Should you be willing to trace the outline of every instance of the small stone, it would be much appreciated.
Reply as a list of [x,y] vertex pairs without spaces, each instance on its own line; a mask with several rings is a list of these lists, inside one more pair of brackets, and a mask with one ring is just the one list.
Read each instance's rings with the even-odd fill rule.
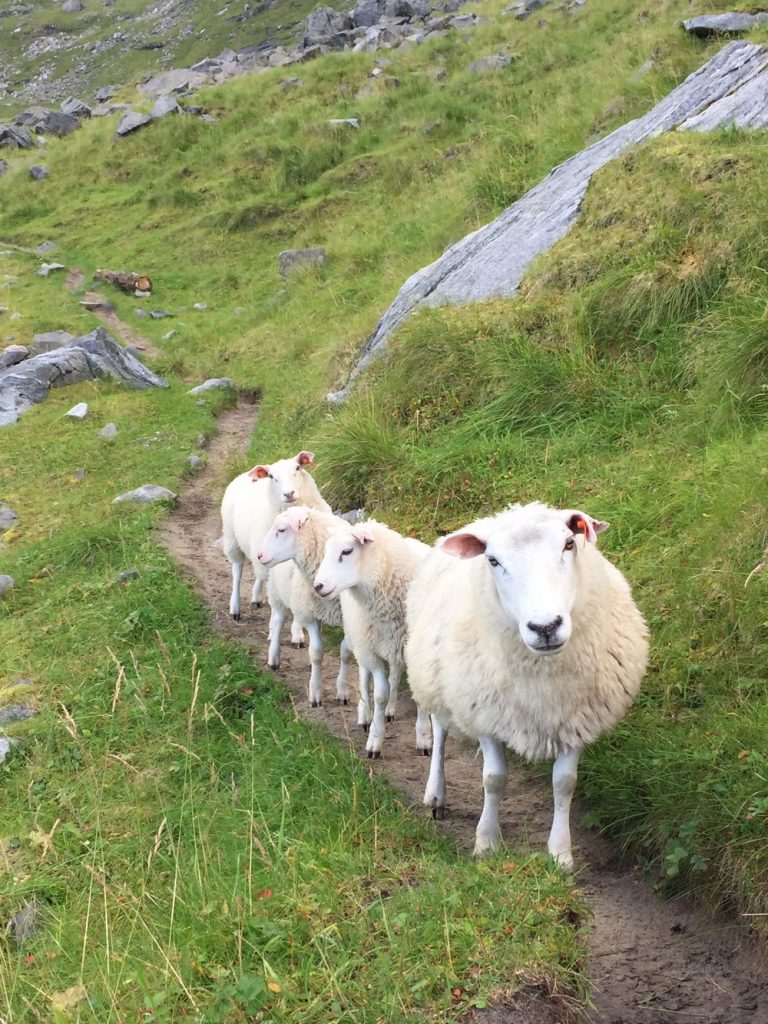
[[190,468],[197,472],[203,469],[205,465],[204,460],[195,454],[192,454],[188,456],[186,461]]
[[500,70],[510,65],[516,59],[516,55],[502,51],[497,54],[481,57],[471,63],[468,69],[470,73],[485,73]]
[[140,577],[140,570],[133,568],[132,569],[122,570],[115,578],[115,583],[122,584]]
[[328,125],[334,127],[348,127],[356,129],[360,127],[360,121],[356,118],[344,118],[340,119],[329,119],[327,122]]
[[0,708],[0,726],[5,726],[17,723],[33,717],[36,713],[35,709],[22,704],[15,704]]
[[192,308],[198,311],[204,311],[208,309],[208,305],[205,303],[195,303]]
[[363,508],[356,508],[343,513],[339,512],[334,513],[340,518],[352,525],[356,525],[364,520],[366,516],[366,510]]
[[33,251],[36,255],[42,256],[57,248],[57,245],[51,241],[47,240],[38,245]]
[[235,390],[235,383],[230,378],[212,378],[205,381],[199,385],[191,389],[186,393],[189,395],[196,395],[204,393],[211,390],[222,389],[226,389]]
[[166,488],[155,484],[147,484],[118,496],[112,500],[112,504],[125,503],[137,503],[141,504],[158,503],[164,502],[174,504],[177,500],[178,495]]
[[142,319],[151,317],[148,311],[141,309],[136,309],[134,312],[137,317]]
[[281,276],[288,277],[307,268],[318,268],[324,266],[326,261],[326,249],[318,247],[314,248],[284,250],[279,255],[279,272]]
[[0,737],[0,764],[6,761],[13,748],[13,742],[7,737]]
[[6,930],[18,949],[23,944],[37,935],[42,925],[42,905],[36,897],[31,897],[9,921]]
[[15,588],[15,582],[14,578],[6,574],[0,574],[0,599]]
[[111,440],[118,434],[118,426],[113,422],[109,422],[98,432],[98,436],[104,439]]
[[65,0],[61,7],[62,12],[67,13],[77,13],[83,10],[83,5],[81,0]]
[[151,318],[158,320],[171,317],[174,315],[164,310],[154,310],[149,313]]
[[118,90],[118,86],[103,86],[96,90],[94,94],[95,99],[100,102],[104,102],[110,99]]
[[0,355],[0,370],[16,365],[21,362],[29,356],[30,351],[26,346],[17,344],[7,346]]
[[42,276],[44,277],[55,271],[65,269],[65,265],[58,263],[43,263],[40,268],[36,272],[38,276]]
[[29,350],[31,356],[36,356],[46,352],[54,351],[68,345],[75,340],[75,336],[66,330],[60,329],[59,330],[41,333],[33,335],[33,342]]
[[72,407],[68,412],[63,415],[68,418],[79,420],[83,420],[88,414],[88,404],[85,402],[81,402]]
[[135,112],[130,110],[123,114],[116,128],[116,134],[122,137],[139,129],[152,121],[152,117],[148,114]]
[[6,532],[15,526],[19,520],[19,516],[11,507],[4,503],[0,503],[0,533]]
[[177,331],[172,329],[167,332],[162,336],[162,340],[165,341],[169,340],[177,335]]
[[85,479],[87,475],[87,470],[83,468],[79,468],[73,472],[73,478],[76,480],[81,481]]

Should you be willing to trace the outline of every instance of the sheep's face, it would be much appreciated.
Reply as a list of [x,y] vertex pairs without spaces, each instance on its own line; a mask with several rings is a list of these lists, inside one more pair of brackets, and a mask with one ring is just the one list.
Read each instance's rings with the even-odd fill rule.
[[363,524],[348,530],[339,530],[326,541],[325,554],[314,580],[315,589],[320,596],[326,598],[337,597],[340,592],[354,586],[363,581],[363,571],[362,560],[365,546],[373,542],[373,535]]
[[569,641],[572,630],[572,611],[578,599],[579,583],[579,558],[586,545],[595,542],[596,533],[608,526],[579,511],[559,511],[535,505],[515,508],[446,538],[441,544],[444,551],[462,557],[484,557],[503,612],[516,624],[526,648],[539,656],[559,653]]
[[295,556],[298,532],[306,522],[309,515],[308,509],[298,506],[290,509],[276,517],[272,526],[262,542],[257,553],[257,559],[265,567],[270,568],[282,562],[290,560]]
[[283,507],[287,507],[297,502],[301,499],[305,481],[308,476],[305,467],[314,463],[314,456],[313,452],[303,451],[292,458],[280,460],[270,465],[257,465],[247,474],[255,481],[264,479],[269,480],[276,501]]

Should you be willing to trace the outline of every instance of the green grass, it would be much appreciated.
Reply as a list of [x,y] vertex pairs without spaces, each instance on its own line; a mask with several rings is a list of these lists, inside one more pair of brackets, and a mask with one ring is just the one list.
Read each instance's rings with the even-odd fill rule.
[[[612,833],[655,879],[751,914],[766,908],[765,573],[744,585],[765,544],[765,135],[671,136],[628,154],[593,183],[576,230],[534,268],[517,301],[422,313],[410,321],[343,410],[329,411],[323,396],[343,381],[360,345],[405,278],[490,217],[592,138],[643,112],[719,47],[687,38],[678,27],[690,6],[591,0],[577,16],[490,22],[465,39],[452,35],[397,54],[370,96],[372,56],[339,53],[299,68],[303,84],[286,92],[279,69],[206,91],[203,100],[218,120],[167,119],[119,142],[104,119],[47,148],[48,180],[29,181],[30,154],[15,154],[0,187],[0,239],[31,247],[50,236],[61,263],[148,272],[156,284],[151,301],[107,293],[121,315],[163,351],[154,367],[172,380],[168,392],[129,394],[105,383],[56,393],[0,436],[0,492],[22,516],[0,556],[17,589],[0,607],[1,686],[21,674],[33,678],[41,716],[14,728],[26,745],[4,768],[4,911],[12,912],[33,892],[43,901],[47,924],[29,951],[3,947],[4,1011],[16,1021],[45,1019],[49,995],[82,984],[90,998],[65,1014],[80,1020],[183,1019],[367,1020],[373,1006],[383,1019],[449,1019],[495,991],[537,976],[578,996],[583,986],[583,937],[566,920],[574,895],[542,858],[467,864],[332,741],[297,721],[276,683],[211,634],[205,615],[151,538],[156,512],[112,508],[112,496],[148,480],[176,489],[199,434],[211,434],[221,398],[197,406],[184,389],[207,376],[225,374],[264,395],[249,457],[260,460],[314,446],[330,497],[429,538],[516,499],[536,498],[585,507],[613,524],[602,545],[627,573],[652,627],[653,661],[642,697],[624,724],[585,756],[582,777],[593,823]],[[55,278],[35,277],[36,259],[16,251],[0,260],[0,339],[63,327],[82,334],[97,324]],[[276,270],[282,248],[325,245],[327,266],[284,283]],[[506,42],[522,56],[501,74],[470,77],[468,63]],[[82,398],[93,405],[85,424],[63,423],[61,413]],[[174,312],[172,321],[138,321],[138,305]],[[327,118],[360,116],[359,131],[333,131]],[[95,436],[109,419],[121,427],[112,445]],[[118,586],[118,571],[136,567],[140,578]],[[634,77],[652,52],[654,69]]]

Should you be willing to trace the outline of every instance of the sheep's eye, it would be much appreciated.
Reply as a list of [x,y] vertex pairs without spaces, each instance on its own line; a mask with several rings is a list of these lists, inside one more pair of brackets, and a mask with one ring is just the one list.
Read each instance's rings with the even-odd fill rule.
[[489,555],[488,560],[489,563],[492,567],[496,567],[500,565],[500,564],[499,560],[494,557],[490,556]]
[[277,529],[277,533],[278,535],[284,533],[286,529],[285,527],[281,527]]
[[567,550],[573,550],[575,546],[575,541],[573,537],[569,537],[565,542],[564,549]]

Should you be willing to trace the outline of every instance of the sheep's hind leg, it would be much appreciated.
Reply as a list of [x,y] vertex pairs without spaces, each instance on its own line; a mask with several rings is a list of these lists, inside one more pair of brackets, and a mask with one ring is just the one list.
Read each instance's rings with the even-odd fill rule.
[[358,714],[358,725],[362,728],[364,732],[368,732],[373,717],[370,700],[370,682],[371,676],[370,671],[359,664],[359,691]]
[[366,746],[367,758],[379,759],[381,755],[386,728],[386,718],[385,709],[389,699],[389,683],[384,665],[380,663],[373,671],[374,687],[374,704],[373,717]]
[[385,711],[386,722],[390,723],[395,720],[399,687],[403,670],[403,666],[401,662],[391,662],[388,680],[389,684],[389,697]]
[[563,870],[568,871],[573,870],[573,859],[571,847],[570,820],[570,807],[576,784],[578,763],[581,751],[577,749],[568,749],[556,758],[553,768],[553,777],[554,816],[548,843],[548,850]]
[[232,560],[232,589],[229,610],[230,615],[234,621],[239,621],[241,617],[240,602],[240,588],[244,562]]
[[280,665],[280,633],[288,610],[279,604],[275,603],[272,607],[269,626],[269,635],[268,658],[267,663],[268,667],[274,670],[278,669]]
[[313,708],[322,706],[322,683],[321,672],[323,657],[323,646],[318,621],[313,621],[305,624],[309,635],[309,652],[311,668],[310,672],[309,693],[310,704]]
[[479,740],[483,755],[483,774],[484,802],[482,813],[477,827],[474,854],[479,857],[498,848],[501,841],[501,834],[499,822],[499,806],[506,787],[508,773],[505,746],[493,737],[481,736]]
[[257,576],[252,588],[251,599],[251,607],[261,608],[263,603],[261,597],[264,584],[264,579],[257,575]]
[[423,708],[417,705],[416,730],[416,744],[417,752],[425,756],[429,756],[432,750],[432,733],[430,717]]
[[433,819],[441,820],[445,817],[446,795],[446,790],[444,764],[445,748],[447,736],[447,730],[434,715],[431,717],[433,737],[432,754],[429,774],[424,796],[423,803],[432,810]]
[[339,654],[340,658],[340,667],[337,679],[336,690],[337,701],[345,705],[349,705],[349,694],[346,681],[352,656],[351,648],[350,648],[345,636],[341,642]]
[[291,647],[294,649],[303,649],[305,645],[304,630],[294,617],[291,627]]

